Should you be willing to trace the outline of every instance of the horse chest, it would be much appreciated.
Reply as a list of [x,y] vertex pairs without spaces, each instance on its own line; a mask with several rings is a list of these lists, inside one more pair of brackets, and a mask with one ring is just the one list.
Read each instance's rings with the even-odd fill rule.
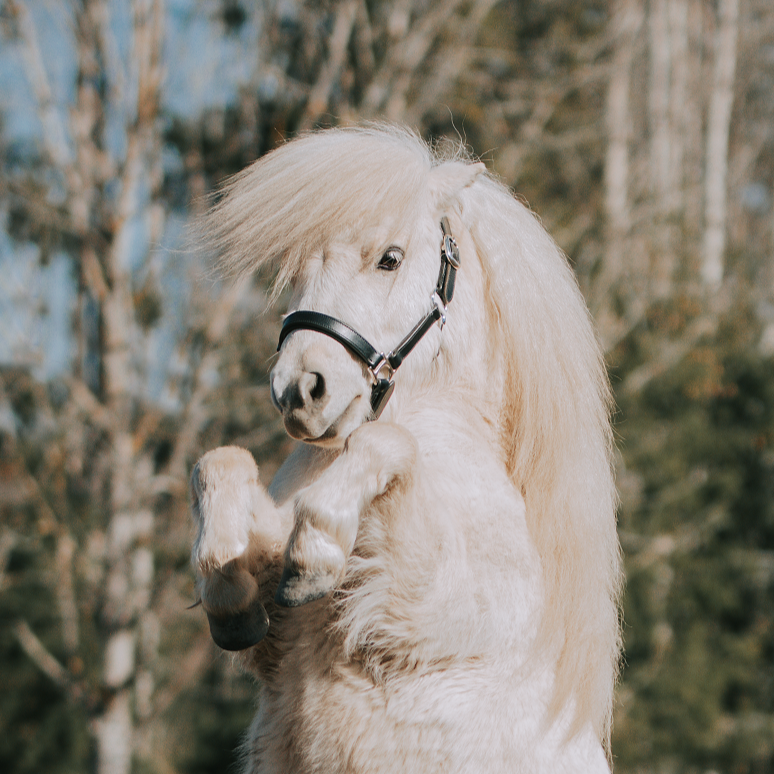
[[[307,673],[298,693],[290,691],[264,693],[260,700],[262,711],[254,724],[248,746],[253,752],[251,774],[347,772],[354,774],[389,774],[396,771],[420,774],[471,774],[486,771],[495,774],[555,774],[563,772],[607,772],[607,767],[599,744],[587,733],[565,746],[559,732],[546,734],[539,721],[545,702],[546,674],[533,680],[519,678],[501,665],[461,664],[427,673],[394,677],[377,686],[355,664],[337,664],[325,672]],[[580,759],[587,763],[580,770],[574,766]]]

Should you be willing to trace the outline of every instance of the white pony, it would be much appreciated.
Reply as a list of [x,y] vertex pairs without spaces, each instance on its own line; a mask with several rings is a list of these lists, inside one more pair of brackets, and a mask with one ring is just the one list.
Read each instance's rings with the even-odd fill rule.
[[293,292],[270,387],[289,434],[301,442],[265,490],[249,452],[228,446],[204,454],[192,474],[193,513],[199,532],[192,552],[200,596],[214,639],[260,678],[258,712],[244,746],[244,773],[516,772],[525,774],[610,771],[605,753],[620,645],[618,607],[620,578],[606,373],[585,305],[565,259],[533,215],[476,162],[439,155],[408,130],[380,125],[322,131],[288,142],[233,179],[203,225],[232,273],[274,269],[277,289],[290,285]]

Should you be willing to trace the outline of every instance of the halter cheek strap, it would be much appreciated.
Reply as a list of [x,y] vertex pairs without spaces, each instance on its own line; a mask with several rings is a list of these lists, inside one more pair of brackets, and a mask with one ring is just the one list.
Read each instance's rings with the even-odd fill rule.
[[441,267],[437,283],[431,298],[434,307],[415,326],[395,349],[386,354],[377,350],[362,336],[347,324],[329,315],[312,311],[298,311],[290,314],[284,320],[279,339],[278,352],[289,334],[298,329],[311,330],[322,333],[337,341],[367,365],[374,379],[371,397],[371,406],[374,420],[380,416],[394,390],[394,374],[408,355],[437,320],[443,328],[446,318],[446,307],[451,302],[454,292],[457,270],[460,264],[459,250],[450,230],[448,220],[445,215],[441,221],[442,236],[441,253]]

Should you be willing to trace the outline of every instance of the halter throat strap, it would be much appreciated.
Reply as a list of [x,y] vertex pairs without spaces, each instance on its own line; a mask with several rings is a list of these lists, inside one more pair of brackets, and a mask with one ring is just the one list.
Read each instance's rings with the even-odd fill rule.
[[437,283],[431,297],[433,308],[420,320],[395,349],[386,354],[377,350],[362,336],[347,324],[331,316],[317,312],[304,310],[293,312],[285,318],[281,330],[277,351],[281,349],[283,343],[289,334],[296,330],[303,329],[319,332],[336,340],[367,365],[374,379],[371,398],[371,406],[374,420],[379,417],[394,390],[393,376],[405,358],[438,320],[442,328],[446,320],[446,308],[452,299],[454,293],[457,270],[460,264],[459,250],[450,230],[448,219],[445,215],[441,220],[442,237],[441,250],[441,266]]

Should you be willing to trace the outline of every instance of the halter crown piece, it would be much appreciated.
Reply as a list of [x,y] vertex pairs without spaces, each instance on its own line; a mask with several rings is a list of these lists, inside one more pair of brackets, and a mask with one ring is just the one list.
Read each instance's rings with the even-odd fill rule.
[[374,380],[371,396],[372,419],[378,419],[392,394],[395,386],[393,377],[405,358],[429,330],[435,322],[440,321],[441,329],[446,321],[446,308],[452,299],[455,286],[456,272],[460,265],[459,250],[450,230],[448,219],[445,215],[441,220],[442,237],[441,248],[441,266],[437,284],[431,296],[433,307],[416,325],[395,349],[386,354],[377,350],[362,336],[344,322],[325,314],[312,311],[296,311],[286,317],[282,326],[277,351],[281,349],[283,342],[294,330],[305,329],[322,333],[336,340],[366,364]]

